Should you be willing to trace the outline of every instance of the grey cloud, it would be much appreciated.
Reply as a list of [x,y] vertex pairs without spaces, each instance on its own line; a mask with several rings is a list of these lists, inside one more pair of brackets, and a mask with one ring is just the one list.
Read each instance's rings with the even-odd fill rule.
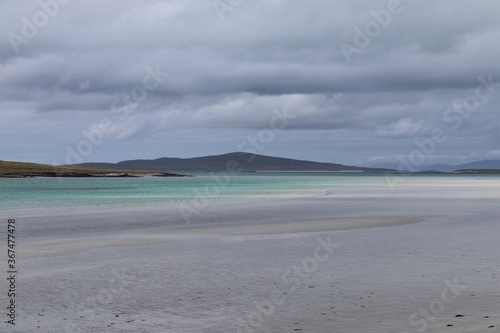
[[[266,126],[273,109],[287,107],[296,116],[282,135],[290,140],[289,146],[300,147],[299,131],[318,138],[317,159],[327,150],[324,135],[334,137],[340,132],[345,146],[337,147],[347,161],[354,161],[352,145],[358,145],[362,163],[393,150],[401,152],[411,148],[413,138],[429,135],[436,126],[449,129],[450,124],[443,120],[443,113],[455,103],[474,93],[478,76],[491,74],[495,81],[500,81],[499,56],[500,23],[497,18],[500,3],[496,1],[403,1],[400,13],[392,16],[387,26],[347,62],[339,46],[342,41],[354,45],[355,28],[364,29],[367,23],[374,20],[372,12],[387,10],[387,1],[244,1],[220,21],[210,1],[107,0],[98,2],[72,2],[60,7],[59,13],[26,44],[19,45],[19,53],[14,52],[7,37],[9,33],[21,34],[24,16],[29,19],[41,8],[37,1],[29,1],[24,5],[12,2],[0,2],[0,12],[4,14],[0,23],[0,113],[5,124],[17,124],[16,110],[24,115],[20,134],[28,142],[33,142],[31,129],[43,119],[45,126],[64,126],[70,132],[78,133],[103,118],[112,119],[117,131],[107,138],[111,145],[154,137],[170,137],[169,132],[181,128],[202,131],[253,131]],[[498,150],[499,140],[498,86],[488,102],[462,121],[459,130],[449,130],[449,136],[468,149],[480,150],[484,156]],[[145,66],[158,66],[171,75],[156,88],[151,90],[129,118],[123,122],[112,110],[112,102],[141,83],[146,74]],[[61,148],[70,140],[79,140],[76,134],[69,139],[47,137],[48,142],[60,142]],[[304,157],[312,153],[309,138],[301,151]],[[275,143],[283,151],[294,152],[282,140]],[[470,149],[471,138],[483,138],[482,144]],[[453,153],[440,155],[443,160],[450,159],[459,151],[453,146]]]

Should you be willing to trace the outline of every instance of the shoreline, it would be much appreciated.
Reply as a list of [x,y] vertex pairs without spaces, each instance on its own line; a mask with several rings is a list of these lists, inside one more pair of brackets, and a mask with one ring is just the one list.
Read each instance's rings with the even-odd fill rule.
[[110,172],[108,173],[65,173],[61,174],[57,173],[38,173],[16,174],[0,174],[0,178],[66,178],[131,178],[138,177],[136,178],[145,177],[193,177],[190,175],[185,175],[172,173],[154,172],[148,172],[144,173],[140,172],[136,173],[122,173]]

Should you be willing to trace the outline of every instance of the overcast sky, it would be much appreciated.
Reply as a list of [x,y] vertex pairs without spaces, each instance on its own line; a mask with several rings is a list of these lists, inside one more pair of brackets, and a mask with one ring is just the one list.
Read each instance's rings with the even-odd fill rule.
[[323,0],[177,0],[167,1],[145,0],[40,0],[42,1],[0,1],[0,159],[52,163],[108,161],[143,158],[202,156],[244,150],[270,155],[360,165],[395,162],[402,157],[424,164],[443,163],[455,164],[483,159],[500,159],[500,65],[500,1],[396,0],[385,1]]

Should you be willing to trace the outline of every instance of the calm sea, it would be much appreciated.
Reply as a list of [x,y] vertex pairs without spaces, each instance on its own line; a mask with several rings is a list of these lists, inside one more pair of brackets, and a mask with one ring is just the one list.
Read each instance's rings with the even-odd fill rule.
[[[0,179],[0,214],[29,214],[67,212],[78,210],[93,210],[126,207],[143,207],[167,205],[177,202],[189,201],[200,195],[209,200],[245,199],[273,198],[300,195],[310,190],[325,191],[343,187],[361,186],[371,184],[386,184],[386,179],[382,174],[370,175],[359,173],[337,173],[321,172],[315,173],[285,172],[259,172],[257,173],[246,173],[231,177],[217,176],[204,173],[196,174],[192,177],[172,178],[48,178]],[[480,177],[476,175],[413,175],[412,178],[442,177]],[[497,176],[479,176],[483,177],[499,177]]]

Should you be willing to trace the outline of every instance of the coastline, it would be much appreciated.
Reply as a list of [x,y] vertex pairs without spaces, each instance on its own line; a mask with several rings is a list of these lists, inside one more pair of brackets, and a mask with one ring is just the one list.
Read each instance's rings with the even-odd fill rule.
[[157,177],[183,177],[183,175],[165,172],[161,172],[145,170],[104,169],[78,166],[76,165],[71,165],[61,166],[22,162],[4,161],[0,159],[0,178],[31,178],[48,177],[53,178],[57,177],[64,178],[86,178],[101,177],[106,178],[129,177],[142,177],[146,176]]
[[184,175],[172,173],[148,172],[124,173],[109,172],[101,173],[70,173],[54,173],[48,172],[46,173],[34,173],[12,174],[0,174],[0,178],[122,178],[145,177],[192,177],[189,175]]

